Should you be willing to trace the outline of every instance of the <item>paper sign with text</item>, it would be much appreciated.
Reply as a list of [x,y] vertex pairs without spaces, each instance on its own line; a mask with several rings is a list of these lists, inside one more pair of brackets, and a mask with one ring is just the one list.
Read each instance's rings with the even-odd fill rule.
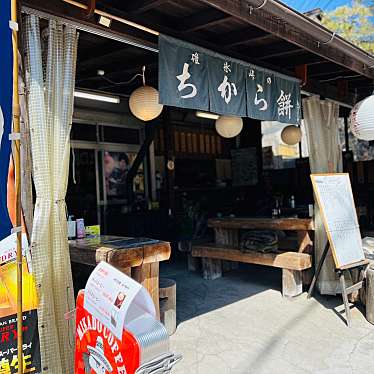
[[85,291],[84,308],[108,328],[117,338],[121,339],[126,320],[133,319],[135,315],[138,316],[144,313],[155,315],[155,309],[152,300],[145,289],[138,283],[106,262],[99,263],[90,276],[86,285]]

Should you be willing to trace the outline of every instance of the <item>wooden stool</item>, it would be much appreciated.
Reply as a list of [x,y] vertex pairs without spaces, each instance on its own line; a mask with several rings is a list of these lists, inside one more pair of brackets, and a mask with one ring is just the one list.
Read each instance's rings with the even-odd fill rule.
[[176,331],[176,283],[173,279],[161,278],[159,284],[160,309],[160,320],[164,325],[170,336]]

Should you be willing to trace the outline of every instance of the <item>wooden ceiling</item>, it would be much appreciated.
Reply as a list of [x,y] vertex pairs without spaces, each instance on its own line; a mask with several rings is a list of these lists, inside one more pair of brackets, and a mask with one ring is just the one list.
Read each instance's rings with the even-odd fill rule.
[[[306,88],[313,92],[350,102],[371,94],[373,87],[374,69],[341,50],[328,41],[313,40],[307,33],[290,25],[287,12],[284,17],[276,17],[266,12],[266,6],[261,9],[251,8],[245,0],[135,0],[131,1],[115,0],[96,0],[96,8],[167,34],[234,57],[293,76],[297,66],[306,65],[308,80]],[[157,65],[158,55],[153,51],[128,45],[81,31],[78,54],[77,77],[77,86],[126,94],[130,93],[142,81],[138,80],[127,83],[136,73],[140,73],[143,65],[147,67],[147,80],[151,85],[157,86]],[[96,25],[99,17],[93,14],[88,20],[83,10],[59,0],[50,0],[46,6],[41,0],[24,0],[26,5]],[[157,47],[157,36],[143,32],[114,21],[111,26],[111,31],[128,35],[147,46]],[[99,68],[105,71],[104,77],[96,75]],[[259,7],[264,0],[258,0]],[[295,20],[301,15],[294,14]],[[353,49],[348,44],[347,49]]]

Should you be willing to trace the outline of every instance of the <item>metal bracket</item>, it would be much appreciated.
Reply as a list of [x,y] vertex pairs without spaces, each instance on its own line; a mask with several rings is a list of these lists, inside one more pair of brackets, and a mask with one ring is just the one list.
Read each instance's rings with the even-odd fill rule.
[[22,232],[22,226],[17,226],[19,227],[13,227],[11,230],[11,234],[18,233],[18,232]]
[[253,7],[252,5],[249,5],[249,13],[252,14],[253,10],[258,10],[262,8],[266,5],[267,1],[268,0],[263,0],[263,3],[257,7]]
[[21,140],[21,133],[13,133],[15,132],[9,134],[9,140],[14,141]]
[[19,26],[17,22],[12,20],[9,20],[9,28],[14,31],[18,32],[19,28]]
[[329,40],[325,42],[321,42],[322,44],[326,45],[332,42],[336,35],[336,32],[333,32],[333,34],[331,36],[330,40]]
[[326,45],[332,42],[334,39],[336,35],[336,32],[333,32],[330,39],[327,41],[326,42],[316,41],[317,45],[317,49],[318,47],[319,49],[321,44]]

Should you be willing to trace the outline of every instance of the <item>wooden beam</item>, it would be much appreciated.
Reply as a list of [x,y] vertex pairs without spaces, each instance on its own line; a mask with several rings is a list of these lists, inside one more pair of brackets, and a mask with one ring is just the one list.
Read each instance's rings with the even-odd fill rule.
[[[60,1],[49,2],[47,3],[43,0],[23,0],[21,5],[30,7],[55,16],[62,17],[71,22],[81,25],[89,30],[98,31],[105,37],[117,39],[124,43],[133,43],[146,49],[157,50],[157,41],[153,36],[135,37],[130,33],[128,27],[113,21],[110,29],[109,29],[98,24],[92,20],[87,20],[85,11]],[[157,18],[151,20],[147,17],[146,19],[133,19],[134,21],[141,22],[147,26],[157,26],[158,31],[199,45],[249,62],[256,63],[256,57],[249,58],[241,52],[235,51],[229,48],[225,48],[219,44],[219,39],[216,44],[205,40],[198,39],[193,35],[184,33],[173,26],[167,25]],[[266,62],[260,63],[263,67],[289,75],[293,75],[294,66],[305,63],[312,64],[318,64],[327,62],[323,58],[314,54],[314,55],[293,56],[292,58],[276,59],[270,63]],[[341,101],[335,87],[324,84],[322,88],[317,82],[308,81],[311,86],[307,91],[318,94],[322,93],[318,91],[319,87],[324,93],[324,96],[333,99]],[[127,14],[116,10],[114,14],[126,17]],[[345,102],[350,105],[353,101],[349,100]],[[232,0],[236,3],[239,0]],[[208,0],[198,0],[202,2]],[[291,70],[285,68],[287,67],[291,68]]]
[[278,42],[265,47],[261,47],[251,48],[248,51],[257,57],[258,60],[265,60],[271,58],[278,57],[289,56],[297,54],[304,54],[305,52],[304,50],[291,44],[287,42]]
[[185,17],[182,22],[178,28],[180,31],[187,32],[192,32],[212,26],[224,22],[230,18],[227,14],[215,9],[207,9],[209,10],[199,12],[190,16]]
[[325,69],[317,69],[313,71],[313,70],[310,71],[309,76],[312,78],[316,78],[318,79],[322,77],[330,76],[336,74],[341,74],[339,75],[345,74],[350,75],[353,73],[348,70],[349,69],[342,68],[338,66],[334,66],[330,67],[325,67]]
[[246,44],[255,40],[266,38],[274,38],[274,36],[256,28],[246,28],[244,29],[236,30],[228,33],[220,38],[220,42],[226,47],[232,47],[237,45]]
[[279,42],[267,46],[247,47],[241,46],[237,46],[236,49],[238,50],[249,58],[253,58],[257,60],[257,61],[261,61],[269,59],[273,59],[279,57],[281,58],[287,56],[288,58],[292,55],[303,54],[306,52],[304,50],[294,46],[294,45],[287,42]]
[[320,56],[311,54],[310,52],[304,50],[304,54],[296,55],[292,57],[292,59],[286,56],[281,56],[273,60],[273,64],[274,63],[278,66],[282,67],[285,69],[290,69],[294,70],[295,66],[301,65],[305,64],[309,66],[320,65],[327,63],[330,63],[330,61],[327,61]]
[[133,33],[129,33],[128,28],[124,25],[117,22],[112,22],[111,27],[109,28],[102,26],[92,19],[86,19],[86,10],[72,6],[62,1],[47,2],[43,0],[23,0],[21,5],[34,9],[50,14],[50,15],[64,18],[69,21],[79,24],[84,29],[90,30],[90,29],[94,30],[103,35],[115,40],[119,39],[123,42],[126,38],[126,43],[132,45],[140,46],[145,49],[157,50],[157,39],[154,37],[147,34],[142,38],[133,36]]
[[[119,64],[117,60],[108,60],[105,64],[104,62],[100,63],[99,67],[108,73],[105,75],[109,77],[114,75],[129,74],[136,72],[141,73],[142,66],[148,66],[152,65],[154,66],[157,62],[157,55],[151,52],[150,52],[141,57],[136,56],[136,58],[126,59],[126,64]],[[92,69],[87,69],[84,65],[82,70],[77,64],[78,69],[77,70],[78,74],[77,78],[80,80],[86,79],[96,75],[96,69],[94,65]]]
[[290,230],[294,231],[301,230],[314,230],[313,220],[309,219],[289,218],[281,218],[277,219],[265,218],[229,218],[215,219],[213,218],[208,220],[208,227],[216,228],[237,229],[256,229],[263,230],[261,229],[274,230]]
[[192,248],[192,256],[230,261],[236,261],[245,263],[256,264],[301,271],[310,268],[312,265],[311,255],[303,253],[294,252],[272,253],[262,253],[255,251],[248,251],[242,252],[236,248],[231,248],[224,246],[220,246],[214,243],[209,244],[194,246]]
[[170,0],[139,0],[135,1],[129,1],[128,4],[124,4],[125,8],[125,10],[131,13],[136,14],[142,13],[153,9],[158,7],[159,6],[168,2]]
[[198,0],[202,3],[212,6],[212,7],[279,37],[302,48],[338,64],[346,67],[370,78],[374,78],[374,69],[370,69],[369,64],[374,65],[374,60],[366,54],[340,38],[336,37],[334,42],[326,43],[332,34],[322,28],[318,28],[315,24],[301,16],[299,16],[286,6],[279,3],[269,2],[260,9],[254,9],[251,13],[248,5],[258,6],[264,2],[259,2],[243,0]]
[[101,63],[107,59],[109,59],[114,56],[122,53],[129,50],[132,47],[128,46],[122,46],[117,42],[107,42],[104,46],[100,46],[92,50],[88,53],[84,52],[83,54],[79,53],[80,57],[77,61],[77,69],[81,70],[89,65],[94,64]]
[[153,121],[146,124],[145,130],[146,134],[145,135],[145,139],[131,167],[126,176],[126,182],[128,194],[128,198],[130,202],[132,202],[134,193],[133,192],[133,180],[136,175],[141,164],[144,160],[149,149],[150,144],[154,141],[155,134],[157,122]]

